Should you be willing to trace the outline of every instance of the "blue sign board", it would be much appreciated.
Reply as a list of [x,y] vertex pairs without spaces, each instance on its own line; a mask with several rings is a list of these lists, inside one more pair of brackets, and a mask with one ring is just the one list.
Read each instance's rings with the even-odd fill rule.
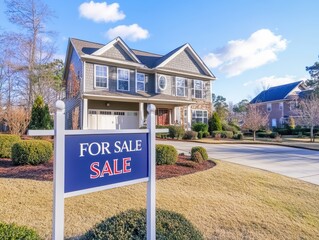
[[65,135],[65,179],[64,192],[66,193],[118,183],[128,181],[135,180],[148,177],[148,148],[147,133],[122,133],[124,134],[70,135]]

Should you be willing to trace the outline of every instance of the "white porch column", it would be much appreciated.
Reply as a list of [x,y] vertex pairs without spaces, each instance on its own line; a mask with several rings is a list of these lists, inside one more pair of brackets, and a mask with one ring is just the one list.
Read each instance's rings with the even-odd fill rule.
[[83,119],[82,124],[83,124],[82,127],[83,131],[84,129],[88,129],[88,99],[83,99],[83,103],[82,107],[83,105],[82,114],[83,112],[82,119]]
[[191,120],[192,114],[191,109],[191,105],[188,105],[187,108],[187,130],[190,130],[191,128]]
[[178,124],[180,124],[180,107],[174,107],[174,125],[177,121]]
[[144,124],[144,103],[140,102],[139,105],[139,127],[142,127]]
[[169,123],[171,126],[172,122],[172,111],[173,110],[169,109]]

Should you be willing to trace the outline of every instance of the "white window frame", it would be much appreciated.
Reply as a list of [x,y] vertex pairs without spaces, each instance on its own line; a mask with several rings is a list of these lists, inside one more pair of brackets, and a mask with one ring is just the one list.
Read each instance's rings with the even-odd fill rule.
[[[200,80],[193,80],[194,89],[193,90],[193,97],[197,99],[203,99],[204,97],[204,81]],[[196,82],[200,82],[201,84],[201,89],[196,89]],[[196,91],[201,91],[201,97],[196,97]]]
[[[121,68],[117,68],[117,91],[130,91],[130,70],[128,69]],[[128,80],[120,79],[119,78],[119,71],[127,71],[128,73]],[[128,83],[128,88],[127,90],[123,89],[119,89],[119,81],[127,81]]]
[[[136,92],[141,91],[145,92],[145,83],[146,77],[144,73],[142,73],[136,72]],[[142,82],[142,81],[138,81],[138,75],[143,75],[143,86],[143,90],[138,90],[137,85],[138,87],[138,82]]]
[[[176,96],[183,97],[187,96],[185,95],[186,91],[186,78],[180,77],[176,77],[175,80]],[[178,87],[177,84],[178,80],[183,80],[184,82],[184,87]],[[183,88],[183,93],[184,93],[183,95],[179,95],[177,94],[178,92],[178,88]]]
[[[158,87],[160,91],[165,91],[167,87],[167,80],[166,76],[162,75],[159,75],[158,80]],[[162,88],[160,85],[160,79],[163,78],[164,78],[165,82],[165,86]]]
[[[200,122],[207,124],[208,124],[208,111],[207,110],[197,109],[192,109],[192,123],[196,123],[195,119],[198,118],[202,118],[202,120]],[[197,117],[197,115],[196,117],[197,111],[201,111],[202,112],[202,116],[201,117]],[[207,119],[207,120],[205,123],[204,119]],[[204,113],[205,111],[206,113],[205,115]],[[195,112],[195,117],[194,115]],[[205,116],[206,115],[206,118]]]
[[280,102],[279,105],[279,110],[282,111],[283,109],[283,102]]
[[[108,66],[102,65],[94,64],[94,88],[100,88],[107,89],[109,85],[109,70]],[[97,84],[95,83],[97,83],[96,79],[97,77],[101,77],[106,78],[106,87],[101,86],[97,86]],[[106,70],[106,75],[108,76],[104,77],[106,76],[98,76],[97,73],[97,67],[102,67],[104,68],[105,66]]]
[[272,110],[272,104],[271,103],[267,103],[267,107],[266,105],[267,112],[271,112]]

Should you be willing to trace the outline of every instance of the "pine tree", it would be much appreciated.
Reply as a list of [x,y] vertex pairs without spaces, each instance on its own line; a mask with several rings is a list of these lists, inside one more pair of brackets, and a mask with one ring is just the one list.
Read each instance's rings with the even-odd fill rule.
[[47,104],[45,104],[42,96],[37,96],[32,108],[31,120],[30,122],[29,129],[53,129],[53,122],[49,112],[49,109]]
[[211,119],[209,121],[209,127],[211,132],[214,131],[222,131],[222,125],[221,120],[217,112],[214,112]]

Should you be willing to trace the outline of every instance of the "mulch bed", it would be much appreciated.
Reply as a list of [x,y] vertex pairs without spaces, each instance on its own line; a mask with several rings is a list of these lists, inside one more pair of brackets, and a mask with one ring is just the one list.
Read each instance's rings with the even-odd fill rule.
[[[0,159],[0,178],[17,178],[30,179],[44,181],[53,181],[53,159],[47,163],[36,166],[27,165],[21,166],[13,166],[11,159]],[[189,156],[179,155],[177,163],[173,165],[162,165],[156,167],[156,171],[157,179],[162,179],[184,175],[193,173],[211,168],[217,165],[212,161],[206,161],[200,164],[195,163],[189,160]]]

